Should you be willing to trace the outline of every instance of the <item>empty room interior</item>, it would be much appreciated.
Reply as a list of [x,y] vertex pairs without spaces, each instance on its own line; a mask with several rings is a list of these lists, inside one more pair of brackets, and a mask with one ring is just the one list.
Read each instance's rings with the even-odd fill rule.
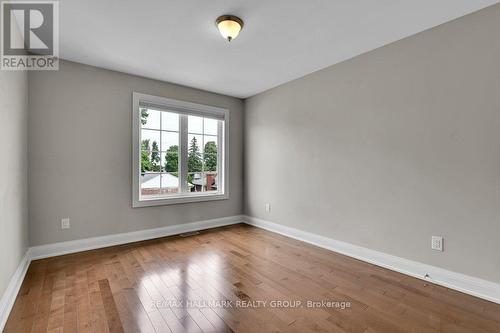
[[85,0],[1,1],[0,112],[0,332],[22,332],[500,332],[500,0],[272,0],[157,0],[139,1]]

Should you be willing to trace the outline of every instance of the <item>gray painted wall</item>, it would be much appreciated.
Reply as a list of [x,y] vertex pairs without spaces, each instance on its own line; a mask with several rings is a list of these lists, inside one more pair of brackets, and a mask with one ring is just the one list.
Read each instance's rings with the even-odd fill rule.
[[0,298],[26,252],[28,245],[28,225],[27,184],[28,156],[27,139],[28,103],[28,76],[26,72],[0,70],[0,154],[1,158],[0,169]]
[[[249,215],[395,255],[498,282],[500,278],[500,41],[500,4],[304,77],[248,99],[245,111],[245,210]],[[431,234],[445,236],[445,253],[435,252],[430,249]],[[271,203],[271,213],[265,213],[265,202]]]
[[[243,102],[238,99],[171,84],[101,69],[62,60],[59,71],[29,73],[29,100],[30,104],[29,127],[29,180],[30,246],[151,228],[241,214],[242,210],[242,115]],[[230,183],[229,200],[144,208],[131,208],[132,91],[226,108],[230,109]],[[71,230],[60,230],[60,220],[65,217],[71,218]]]

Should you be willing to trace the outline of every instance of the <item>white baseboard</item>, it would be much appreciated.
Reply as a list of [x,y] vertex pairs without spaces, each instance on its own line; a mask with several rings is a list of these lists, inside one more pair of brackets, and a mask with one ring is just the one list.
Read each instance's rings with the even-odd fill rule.
[[437,267],[406,259],[329,238],[286,226],[252,217],[244,216],[245,223],[280,234],[336,252],[379,266],[414,277],[424,280],[480,298],[500,304],[500,284],[454,272]]
[[79,252],[140,241],[174,235],[189,232],[225,226],[243,222],[243,216],[231,216],[229,217],[219,218],[189,223],[175,225],[157,228],[103,236],[76,240],[49,244],[31,247],[30,251],[32,260]]
[[0,300],[0,332],[3,330],[13,306],[21,286],[26,274],[30,261],[30,254],[28,249],[25,254],[18,266]]

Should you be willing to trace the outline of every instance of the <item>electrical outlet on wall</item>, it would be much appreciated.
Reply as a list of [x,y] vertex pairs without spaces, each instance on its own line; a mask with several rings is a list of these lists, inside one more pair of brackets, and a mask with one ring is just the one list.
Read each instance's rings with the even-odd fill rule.
[[443,237],[439,236],[432,236],[431,241],[431,248],[434,250],[439,251],[443,251]]
[[61,229],[69,229],[70,227],[70,219],[68,218],[63,218],[61,221]]
[[265,211],[269,213],[271,209],[271,207],[270,203],[266,203],[265,206]]

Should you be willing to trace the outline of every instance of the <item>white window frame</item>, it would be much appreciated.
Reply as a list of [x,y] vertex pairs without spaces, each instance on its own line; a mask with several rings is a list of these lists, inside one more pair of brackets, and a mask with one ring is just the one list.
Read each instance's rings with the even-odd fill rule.
[[[223,108],[199,104],[150,95],[137,92],[133,92],[133,114],[132,129],[133,147],[132,152],[133,156],[132,161],[132,207],[142,207],[166,205],[229,199],[229,110]],[[223,122],[224,126],[218,133],[219,141],[222,145],[219,144],[220,153],[218,159],[218,172],[219,184],[217,192],[185,192],[188,183],[183,184],[183,179],[187,179],[187,160],[186,156],[179,156],[179,170],[181,175],[179,187],[183,191],[180,193],[159,198],[141,199],[140,195],[141,149],[141,124],[140,103],[145,103],[154,105],[165,111],[172,111],[182,115],[217,115]],[[187,123],[187,117],[181,117],[179,132],[180,132],[179,148],[182,150],[182,145],[188,145],[187,138],[188,134]]]

